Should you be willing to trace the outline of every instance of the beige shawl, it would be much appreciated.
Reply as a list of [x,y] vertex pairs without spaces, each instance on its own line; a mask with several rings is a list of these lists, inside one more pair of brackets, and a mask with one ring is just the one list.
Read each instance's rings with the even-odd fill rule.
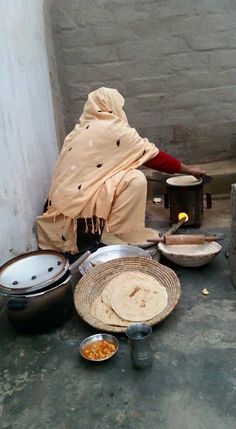
[[101,88],[89,94],[80,122],[66,138],[53,175],[49,199],[49,205],[47,213],[37,219],[39,247],[43,249],[49,248],[76,253],[78,250],[76,242],[77,232],[77,218],[90,219],[94,216],[98,221],[93,224],[94,231],[99,229],[99,219],[107,220],[111,211],[117,185],[127,171],[137,168],[158,154],[158,149],[145,138],[141,138],[134,128],[129,127],[123,107],[125,101],[116,89]]

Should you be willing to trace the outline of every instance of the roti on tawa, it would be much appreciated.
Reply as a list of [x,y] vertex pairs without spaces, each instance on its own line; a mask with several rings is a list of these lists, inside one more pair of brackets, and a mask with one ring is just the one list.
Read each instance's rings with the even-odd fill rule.
[[198,179],[194,176],[190,175],[178,175],[180,176],[176,176],[168,178],[166,181],[168,184],[176,186],[192,186],[197,185],[202,183],[202,179]]
[[159,314],[166,308],[168,301],[168,295],[165,287],[161,284],[153,277],[144,273],[136,271],[127,271],[117,276],[108,283],[110,288],[112,289],[111,300],[111,305],[113,309],[121,319],[136,322],[146,321],[155,317]]
[[119,326],[128,326],[131,322],[123,320],[111,309],[113,308],[109,308],[102,302],[101,295],[99,295],[92,305],[92,306],[91,310],[96,319],[108,325]]

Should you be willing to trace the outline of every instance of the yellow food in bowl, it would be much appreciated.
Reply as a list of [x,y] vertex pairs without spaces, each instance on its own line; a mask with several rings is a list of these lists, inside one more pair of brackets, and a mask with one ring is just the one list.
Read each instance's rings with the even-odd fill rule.
[[99,341],[95,341],[88,345],[83,349],[82,353],[84,357],[90,360],[103,360],[108,358],[113,355],[116,350],[116,346],[110,341],[104,340],[97,340]]

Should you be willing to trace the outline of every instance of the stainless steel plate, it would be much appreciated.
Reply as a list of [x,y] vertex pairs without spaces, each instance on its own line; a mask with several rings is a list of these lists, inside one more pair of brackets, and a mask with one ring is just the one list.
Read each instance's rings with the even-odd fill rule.
[[89,271],[96,266],[108,261],[125,257],[130,256],[140,256],[145,257],[151,259],[151,256],[144,250],[138,247],[129,245],[111,245],[99,249],[88,257],[84,263],[80,267],[80,271],[83,276],[85,274]]

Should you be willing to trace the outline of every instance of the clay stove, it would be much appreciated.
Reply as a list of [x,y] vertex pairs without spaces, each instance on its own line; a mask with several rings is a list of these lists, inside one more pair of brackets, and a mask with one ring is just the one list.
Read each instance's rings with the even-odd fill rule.
[[[204,195],[203,190],[203,183],[202,179],[199,180],[192,176],[176,176],[170,178],[166,180],[166,193],[164,197],[165,208],[170,208],[170,223],[178,223],[178,215],[180,212],[184,212],[188,214],[189,219],[183,226],[191,226],[200,227],[202,220],[204,207],[203,200]],[[212,208],[212,203],[211,194],[206,192],[206,208]]]

